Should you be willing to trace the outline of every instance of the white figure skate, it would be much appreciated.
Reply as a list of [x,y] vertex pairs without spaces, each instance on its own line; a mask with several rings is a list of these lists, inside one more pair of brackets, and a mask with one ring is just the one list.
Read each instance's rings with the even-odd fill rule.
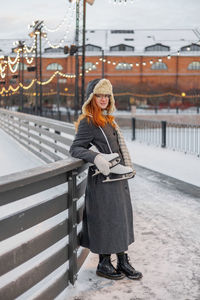
[[[120,159],[120,158],[118,154],[119,153],[115,153],[107,154],[102,153],[100,154],[104,156],[103,157],[110,163],[110,168],[111,168],[117,165],[118,163],[119,165]],[[95,165],[95,173],[91,176],[95,176],[101,173]]]
[[[134,177],[136,173],[136,171],[130,167],[121,165],[122,164],[118,164],[115,166],[110,168],[110,174],[105,178],[107,179],[103,180],[104,184],[106,182],[111,182],[115,181],[126,180]],[[111,173],[112,174],[114,174],[119,175],[115,178],[110,178]]]

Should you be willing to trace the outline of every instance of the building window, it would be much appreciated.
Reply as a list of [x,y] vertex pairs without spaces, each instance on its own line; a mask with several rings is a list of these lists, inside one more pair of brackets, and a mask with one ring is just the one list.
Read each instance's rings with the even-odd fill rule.
[[168,46],[163,45],[159,43],[157,43],[157,44],[145,47],[145,51],[170,51],[170,47]]
[[100,47],[95,45],[89,44],[88,43],[85,47],[85,50],[88,51],[100,51],[103,49]]
[[193,62],[188,65],[188,70],[200,70],[200,62],[196,61]]
[[96,65],[91,62],[86,62],[85,65],[85,69],[88,70],[96,70],[97,69]]
[[124,44],[120,44],[118,45],[112,46],[110,47],[110,51],[134,51],[134,47],[133,46],[129,46]]
[[48,65],[46,69],[49,70],[63,70],[63,68],[60,64],[56,63],[52,63]]
[[25,84],[30,84],[32,80],[30,79],[25,79],[24,83],[25,81]]
[[154,62],[156,63],[152,64],[151,69],[154,70],[167,70],[168,69],[166,64],[162,62]]
[[[27,70],[27,65],[20,62],[19,63],[17,69],[18,71],[20,67],[20,69],[21,71],[24,67],[24,70]],[[16,65],[13,66],[15,67],[13,67],[11,68],[15,69]]]
[[[102,48],[99,46],[94,45],[90,44],[88,44],[85,46],[85,50],[86,52],[91,51],[102,51]],[[82,52],[82,47],[79,47],[78,51],[81,52]]]
[[125,41],[134,41],[134,39],[132,38],[124,38]]
[[134,32],[134,30],[111,30],[111,34],[133,34]]
[[188,45],[181,48],[182,53],[183,52],[188,51],[200,51],[200,45],[194,44],[190,44],[192,45]]
[[17,80],[15,79],[10,78],[12,79],[9,80],[10,84],[16,84],[17,82]]
[[48,47],[50,48],[45,48],[44,52],[47,53],[64,53],[64,48],[62,47],[54,48]]
[[125,63],[121,62],[123,63],[118,63],[115,68],[117,70],[131,70],[133,66],[133,64]]

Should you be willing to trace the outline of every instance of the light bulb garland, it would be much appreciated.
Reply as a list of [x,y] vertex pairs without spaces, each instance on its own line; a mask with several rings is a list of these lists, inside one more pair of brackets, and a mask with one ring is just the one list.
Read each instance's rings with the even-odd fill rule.
[[[112,65],[115,66],[119,64],[121,66],[125,65],[123,66],[125,67],[128,63],[132,69],[133,68],[135,64],[135,67],[139,67],[140,65],[147,66],[147,62],[145,61],[141,62],[143,63],[135,62],[137,63],[133,63],[123,62],[125,63],[118,61],[111,61],[113,60],[104,58],[100,57],[97,61],[93,63],[93,66],[97,66],[98,67],[100,62],[107,63],[108,65]],[[151,59],[149,62],[151,65],[156,62],[163,62],[164,55],[161,59],[161,57],[157,59]],[[92,67],[89,68],[84,71],[87,73],[88,73],[92,71],[96,70],[96,68]],[[169,55],[168,54],[167,59],[171,59],[171,55]],[[82,76],[82,74],[80,71],[79,75]]]
[[9,65],[15,65],[17,61],[18,60],[20,55],[19,52],[20,51],[17,51],[17,55],[13,61],[12,60],[10,56],[8,56],[8,61]]
[[34,79],[31,82],[28,86],[22,85],[21,81],[15,89],[11,84],[6,90],[4,86],[0,92],[0,96],[1,95],[4,93],[9,93],[9,91],[13,91],[14,92],[18,91],[20,87],[24,89],[25,90],[27,90],[31,88],[35,82],[40,85],[46,85],[50,83],[55,77],[57,75],[58,75],[65,78],[74,78],[77,76],[74,74],[65,74],[59,71],[55,71],[53,75],[46,81],[41,82],[41,81]]
[[[72,17],[75,12],[75,6],[70,5],[67,9],[67,12],[64,17],[58,25],[54,28],[49,28],[44,22],[44,26],[43,26],[46,31],[49,32],[57,32],[65,23],[66,22],[71,18],[72,18]],[[70,13],[71,15],[71,16],[69,15]]]

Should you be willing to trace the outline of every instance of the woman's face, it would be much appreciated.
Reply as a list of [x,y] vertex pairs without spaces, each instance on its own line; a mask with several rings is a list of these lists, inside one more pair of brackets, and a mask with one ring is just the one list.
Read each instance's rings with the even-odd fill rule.
[[102,110],[106,109],[109,103],[110,95],[104,94],[95,94],[95,99],[96,103],[100,109],[101,108]]

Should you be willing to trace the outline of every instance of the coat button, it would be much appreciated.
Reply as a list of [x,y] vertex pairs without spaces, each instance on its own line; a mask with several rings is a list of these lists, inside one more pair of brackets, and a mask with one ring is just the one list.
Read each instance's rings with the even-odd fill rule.
[[113,135],[116,135],[115,131],[114,133],[113,131]]

